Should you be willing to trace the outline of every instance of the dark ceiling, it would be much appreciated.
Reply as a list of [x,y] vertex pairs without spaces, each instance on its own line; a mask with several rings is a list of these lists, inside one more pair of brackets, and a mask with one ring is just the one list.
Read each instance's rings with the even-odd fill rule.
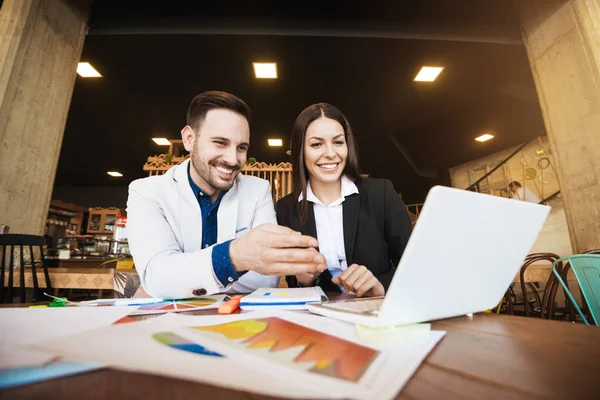
[[[199,2],[193,7],[175,2],[148,3],[96,0],[81,60],[91,62],[103,75],[103,79],[77,79],[67,123],[55,184],[77,186],[126,186],[131,180],[145,176],[142,167],[147,157],[166,151],[152,142],[151,137],[179,138],[190,99],[204,90],[224,90],[243,98],[253,109],[250,156],[265,162],[286,161],[289,131],[298,112],[314,102],[330,102],[342,110],[351,123],[358,140],[362,170],[372,176],[390,178],[408,202],[422,201],[430,185],[447,182],[447,169],[544,134],[543,122],[528,62],[510,1],[397,1],[392,3],[364,2],[300,2],[298,6],[240,5],[230,2]],[[278,63],[279,80],[256,80],[252,70],[252,61],[273,61]],[[412,82],[421,65],[438,64],[447,67],[434,83]],[[284,148],[268,148],[267,137],[284,137]],[[472,139],[488,131],[497,137],[481,145]],[[121,171],[125,176],[117,180],[106,175],[107,170]]]

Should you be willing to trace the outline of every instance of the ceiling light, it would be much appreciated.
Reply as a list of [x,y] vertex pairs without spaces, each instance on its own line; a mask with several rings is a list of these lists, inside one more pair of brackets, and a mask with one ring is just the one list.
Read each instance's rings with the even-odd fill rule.
[[489,140],[493,138],[494,138],[494,136],[486,133],[474,139],[479,142],[484,142]]
[[434,81],[444,68],[445,67],[435,67],[423,66],[417,75],[414,79],[414,81],[419,81],[430,82]]
[[122,173],[115,171],[108,171],[107,174],[113,177],[122,177],[123,175]]
[[152,138],[153,141],[158,145],[165,145],[167,146],[171,144],[171,143],[168,139],[164,138]]
[[282,139],[268,139],[268,145],[272,147],[279,147],[283,146],[283,144]]
[[102,77],[102,75],[90,64],[86,62],[79,62],[77,68],[77,72],[81,77],[90,78],[95,78]]
[[278,75],[277,74],[277,63],[258,63],[254,62],[253,65],[256,78],[267,79],[277,79]]

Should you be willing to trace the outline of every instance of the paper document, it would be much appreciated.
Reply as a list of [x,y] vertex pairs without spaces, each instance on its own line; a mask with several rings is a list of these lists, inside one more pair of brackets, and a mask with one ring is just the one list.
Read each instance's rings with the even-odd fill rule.
[[[163,302],[163,298],[117,298],[97,299],[77,302],[68,300],[68,299],[59,297],[44,293],[46,297],[54,299],[50,307],[57,303],[56,307],[69,305],[76,306],[137,306],[141,305],[159,303]],[[38,307],[32,306],[29,308],[36,308]]]
[[215,309],[220,306],[227,295],[213,295],[175,300],[164,300],[161,298],[129,298],[97,299],[93,300],[76,302],[43,293],[48,297],[55,299],[54,301],[62,301],[65,306],[92,307],[123,306],[135,306],[140,307],[129,315],[138,315],[161,314],[171,312],[175,312],[194,311],[208,309]]
[[43,380],[88,372],[102,367],[101,365],[75,362],[67,360],[62,360],[59,359],[39,366],[14,368],[5,370],[0,370],[0,389],[9,387],[22,385],[37,382]]
[[207,296],[178,300],[167,300],[157,303],[147,304],[139,306],[140,307],[129,315],[129,316],[155,314],[160,314],[172,312],[183,312],[203,310],[216,309],[222,304],[227,295],[212,295]]
[[[289,397],[305,397],[316,398],[320,390],[312,390],[299,383],[281,376],[280,371],[259,371],[231,360],[207,347],[186,338],[185,334],[189,331],[188,325],[198,320],[216,323],[238,319],[242,314],[226,316],[192,316],[184,314],[167,314],[162,316],[130,324],[120,324],[46,343],[39,345],[46,350],[59,353],[70,358],[84,362],[98,363],[120,369],[155,374],[200,382],[279,397],[283,393],[299,393]],[[118,337],[117,343],[113,340]]]
[[136,308],[132,307],[65,307],[61,308],[12,308],[0,309],[0,329],[2,333],[2,339],[0,343],[0,370],[4,369],[44,364],[48,362],[54,358],[54,354],[31,349],[26,346],[38,343],[43,340],[49,340],[84,332],[88,330],[107,326],[131,313]]
[[86,301],[82,301],[75,304],[82,306],[138,306],[163,303],[161,302],[165,301],[161,298],[116,298],[112,299],[99,299]]
[[418,338],[428,336],[431,330],[431,326],[428,322],[422,324],[406,325],[394,327],[381,327],[377,328],[355,325],[357,334],[361,342],[367,344],[376,344],[393,343],[399,340],[403,340],[406,338]]
[[[224,387],[272,396],[296,398],[317,398],[393,399],[445,332],[433,331],[419,337],[407,337],[402,340],[370,345],[361,344],[353,325],[308,314],[269,309],[250,313],[222,316],[189,316],[172,314],[132,324],[117,325],[40,344],[44,349],[84,361],[108,364],[117,368],[188,379]],[[223,379],[225,375],[236,379]]]

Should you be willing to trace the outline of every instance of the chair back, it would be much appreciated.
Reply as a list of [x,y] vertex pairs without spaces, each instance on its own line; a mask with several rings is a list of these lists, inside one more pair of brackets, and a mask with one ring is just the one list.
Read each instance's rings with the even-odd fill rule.
[[[533,312],[534,315],[542,317],[546,314],[549,300],[545,289],[543,299],[540,299],[536,287],[531,283],[526,283],[525,276],[528,267],[537,262],[542,261],[546,261],[551,265],[556,260],[561,257],[553,253],[532,253],[527,256],[520,270],[520,283],[523,296],[525,301],[524,308],[524,315],[528,317],[532,310],[529,309],[530,305],[528,301],[528,287],[532,289],[532,293],[534,296],[539,307],[539,312]],[[546,287],[549,286],[550,279],[546,282]],[[553,277],[550,273],[550,278]]]
[[[15,267],[15,261],[17,261],[19,269],[20,293],[20,303],[26,303],[26,291],[25,270],[26,266],[30,266],[34,292],[33,299],[34,302],[42,298],[42,294],[38,284],[37,268],[42,268],[47,290],[51,289],[51,284],[43,249],[44,243],[44,236],[20,234],[0,234],[0,247],[1,251],[0,270],[0,303],[12,303],[15,286],[14,277]],[[39,259],[36,260],[34,248],[37,248],[39,253]],[[29,255],[28,259],[25,254]]]
[[[588,306],[592,318],[596,325],[600,325],[600,255],[594,254],[582,254],[566,257],[561,260],[568,260],[572,270],[579,284],[583,297]],[[565,289],[571,301],[581,316],[585,323],[588,323],[585,317],[569,291]],[[565,288],[565,285],[562,278],[553,266],[554,273]]]
[[[582,299],[582,305],[581,309],[584,314],[589,318],[591,317],[589,311],[585,298],[582,291],[581,286],[577,285],[579,286],[580,299]],[[570,263],[566,262],[560,274],[563,281],[568,287],[568,274],[571,267]],[[571,303],[566,295],[569,306],[569,311],[570,315],[569,318],[571,322],[576,322],[575,307]],[[582,253],[583,254],[600,254],[599,248],[594,250],[590,250]],[[557,266],[557,270],[561,271],[560,270]]]

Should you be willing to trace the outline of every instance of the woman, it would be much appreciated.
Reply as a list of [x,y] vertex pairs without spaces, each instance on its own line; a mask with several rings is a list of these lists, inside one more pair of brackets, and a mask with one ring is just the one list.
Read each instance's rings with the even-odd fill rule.
[[300,113],[293,126],[291,144],[294,192],[277,202],[277,218],[279,224],[317,238],[319,242],[319,251],[326,257],[328,269],[319,275],[301,274],[287,277],[288,285],[292,287],[319,285],[326,291],[352,292],[359,296],[383,296],[388,288],[412,230],[412,226],[405,206],[388,180],[361,178],[359,171],[357,146],[348,121],[336,107],[324,102],[310,106]]

